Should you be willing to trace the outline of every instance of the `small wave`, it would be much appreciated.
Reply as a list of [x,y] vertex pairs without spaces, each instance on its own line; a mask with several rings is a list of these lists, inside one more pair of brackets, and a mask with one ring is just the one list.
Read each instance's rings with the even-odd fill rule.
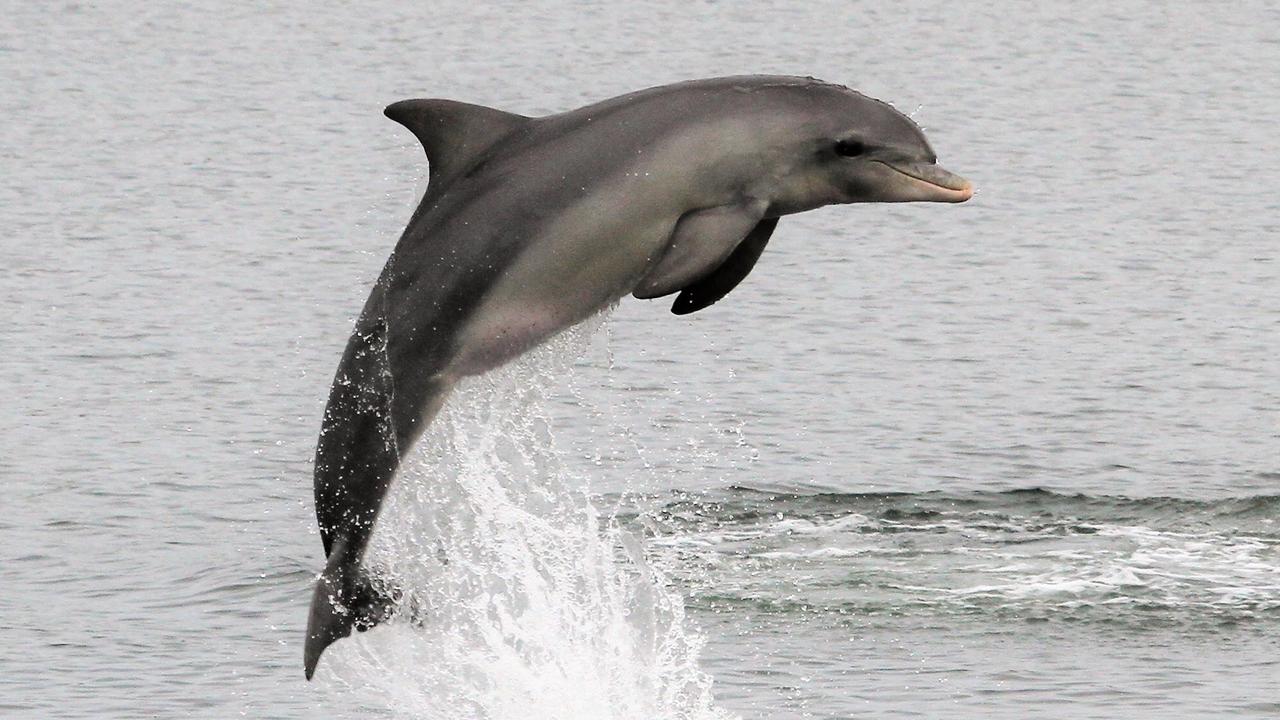
[[956,494],[798,494],[734,488],[727,491],[641,500],[629,518],[645,520],[659,566],[688,586],[693,602],[718,606],[741,603],[778,612],[897,613],[987,613],[1045,620],[1056,618],[1135,623],[1239,622],[1280,612],[1280,528],[1274,523],[1280,495],[1210,500],[1110,497],[1064,494],[1042,489]]

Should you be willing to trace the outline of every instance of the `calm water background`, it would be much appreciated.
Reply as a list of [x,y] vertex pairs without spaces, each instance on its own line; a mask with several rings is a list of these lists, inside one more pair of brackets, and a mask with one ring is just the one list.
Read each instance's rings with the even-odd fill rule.
[[302,682],[301,641],[309,588],[321,557],[311,509],[310,463],[321,407],[353,318],[407,218],[426,163],[407,132],[380,116],[383,105],[408,96],[445,96],[533,114],[556,112],[637,88],[695,77],[760,72],[816,75],[891,101],[924,125],[945,166],[974,179],[981,193],[966,206],[845,206],[784,219],[753,276],[724,302],[689,319],[670,316],[663,302],[624,301],[593,339],[552,408],[554,433],[604,502],[640,506],[650,551],[687,601],[720,706],[745,718],[950,717],[960,718],[1273,717],[1280,713],[1280,214],[1279,210],[1280,11],[1265,2],[1196,9],[1134,2],[976,6],[953,3],[685,3],[378,3],[310,9],[282,4],[8,3],[0,14],[0,297],[6,321],[1,331],[0,714],[9,717],[360,717],[389,711],[332,683]]

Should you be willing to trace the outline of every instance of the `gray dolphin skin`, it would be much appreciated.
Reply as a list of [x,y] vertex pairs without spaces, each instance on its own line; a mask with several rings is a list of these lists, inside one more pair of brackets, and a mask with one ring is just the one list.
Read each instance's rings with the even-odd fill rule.
[[866,202],[963,202],[974,194],[969,182],[942,169],[920,128],[891,106],[835,84],[799,77],[745,76],[692,81],[640,91],[560,114],[534,118],[449,100],[407,100],[387,106],[384,114],[408,128],[427,151],[429,186],[373,288],[342,357],[323,418],[314,467],[316,511],[327,563],[312,596],[304,655],[305,675],[310,680],[324,648],[355,630],[366,630],[389,616],[395,600],[361,563],[382,502],[400,463],[461,378],[494,369],[629,294],[645,299],[677,294],[671,312],[689,314],[717,302],[745,278],[764,249],[780,217],[832,204]]

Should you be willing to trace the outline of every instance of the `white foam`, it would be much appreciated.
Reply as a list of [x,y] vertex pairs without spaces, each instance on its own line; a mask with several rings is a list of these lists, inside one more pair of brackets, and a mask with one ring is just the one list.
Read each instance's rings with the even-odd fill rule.
[[697,665],[702,639],[686,628],[682,599],[648,563],[636,539],[602,518],[588,500],[587,481],[556,447],[545,399],[585,345],[592,327],[571,331],[522,362],[463,384],[420,443],[385,505],[367,561],[404,592],[397,618],[362,636],[336,644],[326,656],[333,678],[399,716],[454,720],[651,720],[655,718],[711,719],[728,717],[711,702],[710,679]]
[[1014,501],[1004,512],[941,510],[915,520],[879,518],[831,505],[819,511],[778,508],[778,514],[764,514],[682,528],[659,544],[680,554],[662,566],[717,597],[769,602],[793,593],[796,583],[809,584],[815,577],[848,579],[846,589],[830,591],[824,601],[846,606],[913,608],[970,613],[979,608],[1037,614],[1094,609],[1119,620],[1117,613],[1136,612],[1134,622],[1145,622],[1158,610],[1182,622],[1217,622],[1231,617],[1248,618],[1280,606],[1280,568],[1275,552],[1280,540],[1239,533],[1229,528],[1209,529],[1196,525],[1151,527],[1135,522],[1082,521],[1068,515],[1048,515],[1034,508],[1022,509]]

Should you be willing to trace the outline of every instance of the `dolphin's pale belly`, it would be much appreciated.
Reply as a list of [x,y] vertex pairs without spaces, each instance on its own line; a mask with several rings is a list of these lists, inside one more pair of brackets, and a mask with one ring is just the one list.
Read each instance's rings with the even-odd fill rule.
[[676,219],[672,216],[627,223],[615,219],[603,226],[599,223],[574,224],[574,218],[568,218],[543,234],[510,266],[467,323],[449,372],[459,375],[479,374],[506,363],[559,332],[582,321],[626,295],[663,251]]

